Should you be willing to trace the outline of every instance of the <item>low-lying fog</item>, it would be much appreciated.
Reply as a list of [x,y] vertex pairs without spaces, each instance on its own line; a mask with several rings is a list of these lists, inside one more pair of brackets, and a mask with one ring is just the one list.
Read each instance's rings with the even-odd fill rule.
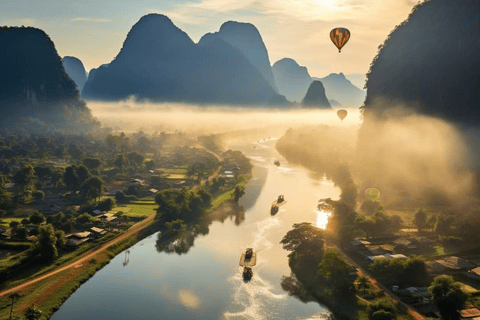
[[101,102],[89,102],[88,105],[94,116],[100,120],[104,126],[109,127],[116,131],[130,132],[143,131],[147,133],[162,132],[160,131],[171,132],[177,130],[194,134],[214,134],[237,130],[241,130],[271,126],[276,126],[284,131],[290,127],[296,126],[322,124],[328,125],[357,126],[361,123],[360,112],[354,109],[348,109],[349,115],[342,121],[337,117],[336,110],[286,109],[287,110],[262,108],[217,107],[211,107],[173,103],[154,104],[150,103],[136,103],[131,101],[117,103]]
[[[475,134],[468,134],[446,121],[410,113],[401,117],[392,117],[387,121],[369,117],[361,130],[362,116],[358,109],[348,109],[348,115],[342,123],[334,110],[288,109],[268,109],[196,106],[170,103],[159,104],[137,103],[131,100],[119,103],[92,102],[88,103],[94,116],[105,126],[112,128],[114,132],[136,132],[141,130],[146,133],[173,132],[177,130],[196,135],[204,135],[237,132],[224,136],[247,139],[274,136],[283,136],[290,127],[293,131],[291,144],[294,148],[314,149],[314,159],[321,159],[335,164],[339,162],[348,163],[359,187],[379,187],[393,195],[407,190],[411,194],[432,190],[454,196],[472,191],[472,173],[477,159],[472,154],[472,139],[477,139]],[[333,137],[355,140],[350,143],[342,143],[341,148],[348,148],[347,152],[337,152],[340,140]],[[340,155],[333,159],[324,159],[332,154]],[[329,126],[327,135],[325,127]]]

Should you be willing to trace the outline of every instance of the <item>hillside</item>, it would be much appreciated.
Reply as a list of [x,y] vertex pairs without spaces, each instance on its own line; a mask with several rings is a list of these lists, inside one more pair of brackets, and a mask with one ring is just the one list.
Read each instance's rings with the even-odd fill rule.
[[78,89],[74,82],[66,73],[61,60],[55,48],[54,44],[46,33],[39,29],[28,27],[0,27],[0,48],[8,48],[8,50],[0,50],[0,68],[1,72],[0,83],[0,125],[6,128],[17,128],[20,121],[33,121],[34,125],[24,125],[23,129],[28,131],[35,130],[46,130],[42,126],[46,125],[50,129],[72,131],[84,130],[98,126],[86,105],[79,97]]

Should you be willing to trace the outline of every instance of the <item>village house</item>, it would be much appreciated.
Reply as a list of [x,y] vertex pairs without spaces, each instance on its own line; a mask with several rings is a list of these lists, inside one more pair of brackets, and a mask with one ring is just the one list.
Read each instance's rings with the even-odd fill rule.
[[428,271],[434,274],[451,274],[459,272],[466,271],[475,267],[475,265],[464,259],[453,256],[449,256],[451,257],[446,257],[432,261],[429,261],[426,263]]
[[101,237],[107,233],[107,231],[103,229],[95,227],[93,227],[89,229],[90,233],[90,238],[92,239],[96,239]]
[[476,267],[476,268],[469,270],[465,273],[467,276],[478,281],[480,281],[480,267]]
[[65,238],[67,239],[65,245],[68,248],[76,248],[83,244],[84,243],[90,240],[90,236],[91,232],[89,231],[82,231],[84,232],[79,232],[66,235]]
[[480,318],[480,310],[476,308],[468,308],[470,309],[465,309],[460,311],[460,320],[479,320]]
[[398,295],[404,301],[409,304],[413,305],[417,305],[426,304],[430,303],[431,294],[428,290],[428,287],[410,287],[400,290],[397,289],[399,288],[393,288],[394,293]]

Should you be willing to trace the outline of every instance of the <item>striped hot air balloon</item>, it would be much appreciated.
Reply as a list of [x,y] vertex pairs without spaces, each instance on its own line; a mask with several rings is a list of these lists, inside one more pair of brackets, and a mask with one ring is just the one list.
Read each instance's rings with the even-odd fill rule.
[[350,37],[350,32],[348,29],[344,28],[335,28],[331,30],[330,34],[330,38],[334,44],[339,50],[340,53],[342,48],[346,43],[347,43]]

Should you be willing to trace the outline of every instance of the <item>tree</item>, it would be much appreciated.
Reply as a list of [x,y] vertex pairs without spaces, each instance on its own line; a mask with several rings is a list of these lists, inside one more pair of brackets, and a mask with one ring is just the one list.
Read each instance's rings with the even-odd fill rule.
[[426,228],[428,225],[427,217],[427,213],[423,209],[419,209],[415,214],[414,219],[415,224],[417,227],[419,231]]
[[65,172],[63,176],[63,179],[67,187],[72,190],[75,191],[77,190],[79,184],[79,180],[77,175],[75,172],[76,166],[70,166],[66,168],[65,167]]
[[66,242],[65,233],[63,230],[56,230],[55,233],[55,235],[57,239],[55,244],[57,248],[62,247],[64,246]]
[[25,313],[25,316],[27,320],[37,320],[41,318],[42,313],[39,309],[38,310],[34,304],[32,306],[28,307]]
[[28,233],[25,227],[23,226],[18,226],[17,228],[13,229],[13,237],[19,239],[24,240],[27,238],[28,234]]
[[13,307],[16,299],[17,301],[20,297],[20,295],[15,292],[14,292],[9,295],[9,299],[11,299],[11,306],[10,315],[9,319],[12,320],[13,308]]
[[234,191],[233,194],[235,202],[238,202],[241,197],[245,194],[245,190],[243,186],[236,186]]
[[9,224],[12,229],[13,229],[17,228],[20,224],[18,221],[14,220],[15,221],[11,221],[10,224]]
[[99,178],[94,176],[89,178],[82,184],[80,189],[82,193],[86,199],[91,200],[100,197],[102,193],[103,185],[103,181]]
[[368,277],[364,276],[358,276],[356,280],[357,285],[360,290],[361,288],[364,294],[365,292],[365,291],[369,286],[369,282]]
[[37,201],[40,201],[44,199],[45,197],[45,193],[43,191],[39,190],[36,191],[32,193],[33,198]]
[[10,193],[8,193],[5,189],[0,186],[0,209],[7,209],[10,203],[11,199]]
[[[386,320],[395,319],[396,314],[397,310],[395,306],[391,300],[378,300],[380,301],[373,302],[368,305],[367,310],[368,318],[371,320],[381,320],[385,319]],[[384,311],[382,312],[379,311]]]
[[456,282],[452,277],[443,275],[435,278],[430,287],[429,286],[429,290],[432,295],[433,302],[437,307],[442,316],[442,319],[458,319],[459,315],[458,311],[463,309],[468,298],[468,295],[462,291],[460,283]]
[[127,152],[127,157],[130,161],[132,163],[136,166],[138,166],[142,164],[145,158],[145,157],[140,154],[136,152],[129,152],[128,154]]
[[288,232],[280,242],[283,246],[283,249],[292,252],[288,255],[290,259],[295,256],[305,256],[314,258],[315,261],[320,261],[323,254],[324,240],[324,234],[322,229],[314,227],[309,223],[305,222],[293,225],[293,229]]
[[56,247],[57,239],[55,234],[55,230],[51,224],[41,225],[39,228],[38,243],[37,241],[36,248],[40,254],[42,259],[49,262],[53,260],[58,257],[58,252]]
[[348,264],[346,260],[335,251],[330,249],[329,249],[324,252],[317,274],[322,278],[325,279],[329,287],[335,294],[346,293],[352,288],[353,282],[349,274],[350,265]]
[[32,166],[31,165],[27,165],[17,171],[13,177],[13,181],[18,188],[22,191],[25,192],[31,190],[33,187],[34,180],[36,175],[34,170]]
[[117,168],[121,170],[121,172],[124,172],[125,168],[129,163],[128,159],[122,154],[117,154],[113,163]]
[[83,164],[90,170],[95,170],[99,168],[101,164],[101,162],[99,159],[91,158],[87,158],[83,159]]
[[91,174],[87,167],[83,165],[80,165],[75,171],[76,176],[77,174],[78,180],[78,184],[80,185],[84,183],[87,179],[91,177]]
[[152,160],[144,162],[145,165],[148,170],[154,170],[156,165],[154,161],[155,160]]
[[105,198],[105,199],[99,202],[97,206],[98,206],[99,210],[104,211],[108,211],[112,210],[115,205],[115,201],[111,198]]
[[33,213],[29,218],[30,223],[38,225],[44,222],[45,220],[45,219],[44,215],[37,211]]

